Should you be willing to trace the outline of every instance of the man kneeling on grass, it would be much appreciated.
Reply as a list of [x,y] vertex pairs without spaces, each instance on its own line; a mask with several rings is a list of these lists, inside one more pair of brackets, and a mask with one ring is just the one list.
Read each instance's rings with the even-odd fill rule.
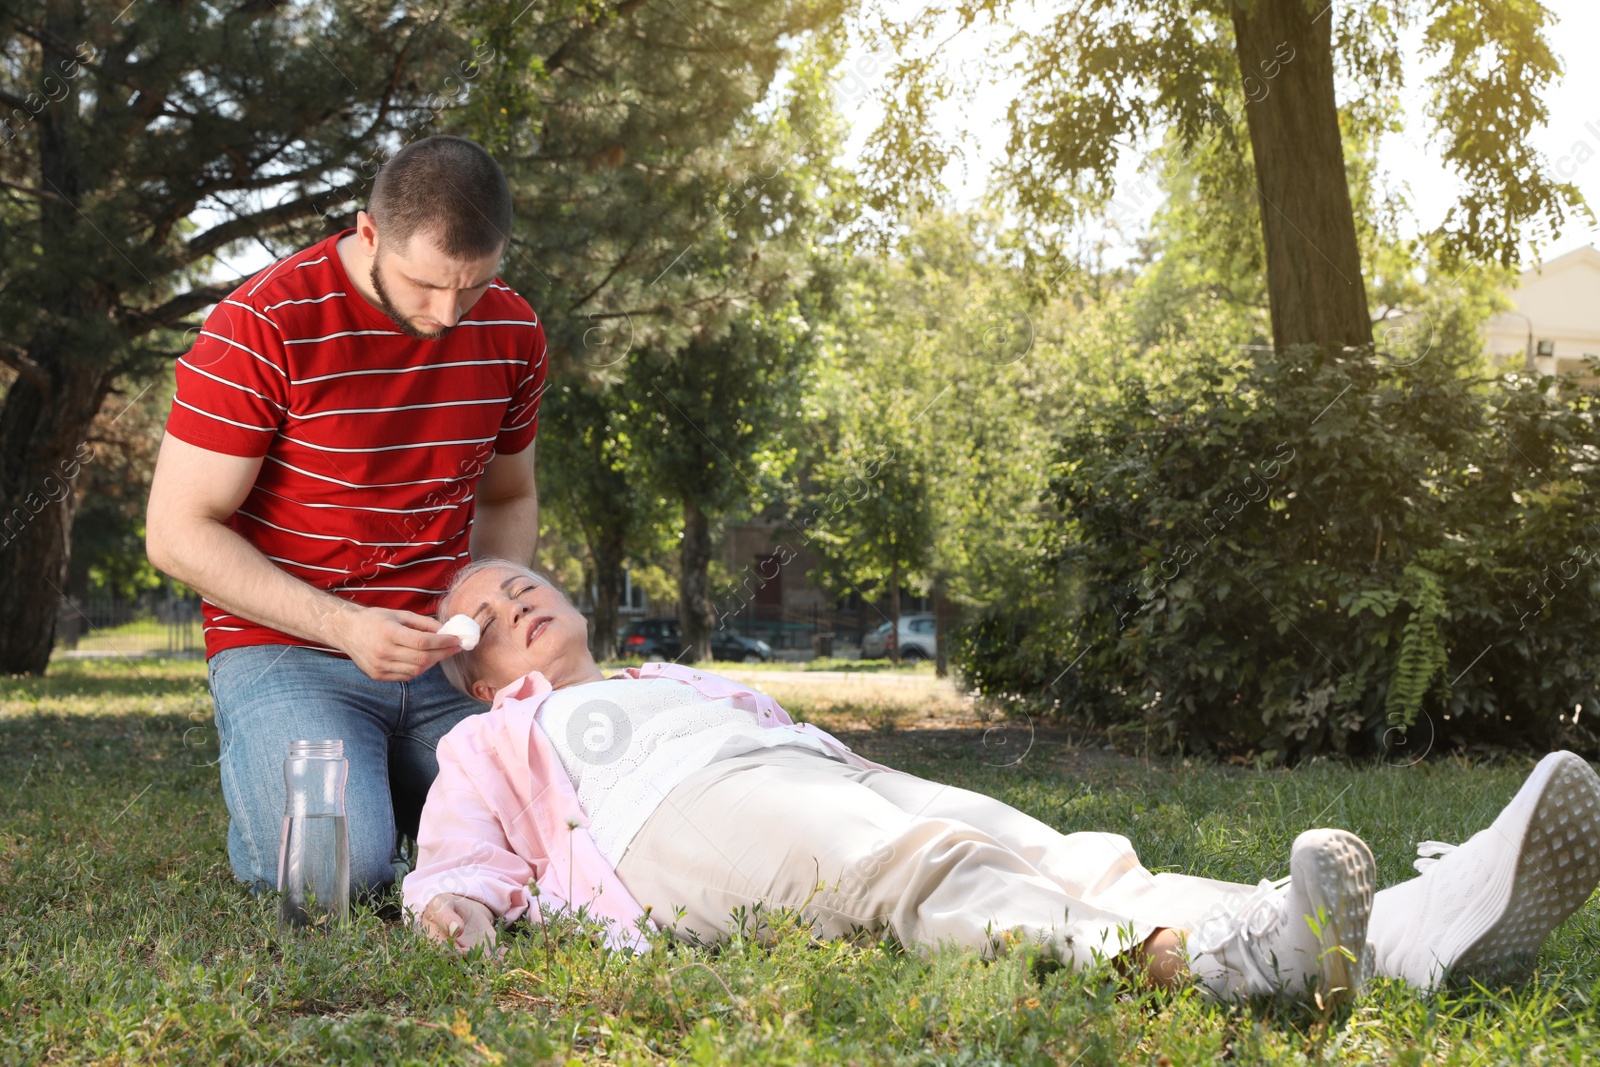
[[417,869],[403,881],[404,902],[426,932],[463,950],[494,942],[494,918],[515,919],[544,907],[580,906],[607,924],[612,944],[638,946],[645,916],[684,940],[715,941],[739,907],[794,908],[823,938],[885,928],[908,946],[951,942],[992,953],[1008,931],[1069,964],[1110,956],[1159,985],[1194,979],[1214,995],[1320,993],[1324,1004],[1347,1002],[1372,972],[1431,988],[1448,972],[1485,973],[1533,958],[1551,930],[1581,906],[1600,880],[1600,780],[1584,760],[1565,752],[1547,756],[1495,823],[1459,847],[1425,842],[1418,877],[1375,894],[1372,853],[1357,836],[1335,829],[1308,830],[1293,843],[1288,877],[1251,886],[1146,870],[1121,834],[1063,833],[989,796],[935,783],[866,760],[814,725],[795,724],[773,699],[715,674],[656,662],[606,678],[587,650],[585,619],[550,582],[517,564],[483,559],[460,570],[440,604],[440,619],[466,613],[482,628],[480,644],[443,662],[453,683],[491,707],[457,725],[438,745],[439,772],[422,813]]

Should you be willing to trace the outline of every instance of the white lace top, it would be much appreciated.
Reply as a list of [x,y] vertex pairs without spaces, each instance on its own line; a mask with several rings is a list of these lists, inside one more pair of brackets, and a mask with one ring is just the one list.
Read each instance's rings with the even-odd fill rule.
[[787,729],[761,727],[754,710],[731,699],[707,700],[690,684],[665,678],[608,679],[557,690],[545,699],[537,715],[572,783],[601,853],[614,868],[637,832],[667,793],[687,776],[713,762],[765,748],[792,745],[806,746],[831,756],[819,740]]

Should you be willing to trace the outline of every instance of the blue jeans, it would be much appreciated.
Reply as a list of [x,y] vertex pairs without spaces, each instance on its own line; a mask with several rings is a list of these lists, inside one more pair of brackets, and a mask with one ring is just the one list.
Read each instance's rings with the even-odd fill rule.
[[259,645],[222,649],[208,660],[208,673],[219,737],[222,792],[230,815],[228,850],[234,876],[257,890],[276,888],[286,789],[283,766],[292,739],[341,739],[349,767],[346,802],[351,890],[376,891],[395,881],[398,833],[415,836],[423,802],[438,771],[436,744],[459,720],[486,710],[488,706],[452,688],[437,665],[407,683],[377,682],[365,675],[351,660],[301,646]]

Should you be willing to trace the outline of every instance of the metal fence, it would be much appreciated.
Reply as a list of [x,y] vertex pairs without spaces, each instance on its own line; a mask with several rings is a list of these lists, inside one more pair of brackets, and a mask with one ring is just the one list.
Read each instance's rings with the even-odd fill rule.
[[785,611],[774,606],[750,605],[744,611],[719,620],[728,630],[741,636],[764,640],[776,650],[831,655],[858,648],[865,631],[872,629],[878,620],[874,617],[863,618],[861,613],[820,608]]
[[199,598],[179,596],[172,589],[163,587],[132,600],[108,596],[63,599],[58,609],[55,649],[59,655],[81,656],[169,654],[200,653],[204,647]]

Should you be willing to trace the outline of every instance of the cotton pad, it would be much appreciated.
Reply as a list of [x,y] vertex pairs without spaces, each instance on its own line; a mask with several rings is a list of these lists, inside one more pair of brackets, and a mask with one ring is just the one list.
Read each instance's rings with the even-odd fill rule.
[[478,642],[480,635],[480,628],[474,619],[464,614],[456,614],[440,627],[439,633],[459,637],[463,650],[472,650]]

